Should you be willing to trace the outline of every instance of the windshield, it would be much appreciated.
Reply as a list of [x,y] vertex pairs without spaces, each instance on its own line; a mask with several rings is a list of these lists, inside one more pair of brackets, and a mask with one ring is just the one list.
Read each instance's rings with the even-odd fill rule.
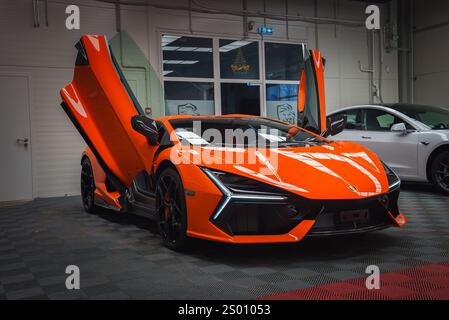
[[424,124],[434,130],[440,130],[449,129],[449,111],[442,108],[436,107],[417,105],[393,105],[392,108],[398,111],[419,122]]
[[324,139],[311,134],[296,126],[286,124],[272,120],[263,118],[205,118],[201,119],[195,118],[169,120],[176,134],[182,145],[233,147],[259,147],[268,148],[315,145],[326,143]]

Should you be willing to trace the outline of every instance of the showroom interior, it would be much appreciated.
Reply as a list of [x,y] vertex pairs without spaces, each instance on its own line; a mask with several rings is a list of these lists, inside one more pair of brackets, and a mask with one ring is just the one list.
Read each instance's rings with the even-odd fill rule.
[[[245,114],[273,118],[292,123],[298,118],[297,101],[304,50],[319,50],[325,59],[324,82],[327,114],[345,107],[401,103],[434,106],[449,110],[447,83],[449,78],[449,2],[442,0],[423,1],[389,0],[366,1],[358,0],[128,0],[7,0],[0,2],[0,111],[2,156],[0,198],[0,299],[357,299],[449,299],[449,197],[426,181],[402,181],[399,205],[409,223],[402,228],[391,228],[355,237],[311,238],[296,244],[236,245],[197,240],[188,252],[175,252],[161,245],[156,223],[137,215],[127,215],[106,210],[93,214],[85,213],[80,198],[80,160],[86,143],[61,107],[60,89],[72,80],[77,51],[73,45],[85,34],[105,34],[117,62],[146,116],[157,117],[182,114],[199,115]],[[381,290],[363,290],[368,265],[377,265],[383,277]],[[81,289],[66,289],[66,268],[75,264],[81,271]],[[380,8],[380,29],[368,30],[365,21],[369,15],[365,10],[370,4]],[[79,9],[79,27],[70,18],[73,4]],[[449,136],[440,150],[449,150]],[[419,158],[419,153],[402,156]]]

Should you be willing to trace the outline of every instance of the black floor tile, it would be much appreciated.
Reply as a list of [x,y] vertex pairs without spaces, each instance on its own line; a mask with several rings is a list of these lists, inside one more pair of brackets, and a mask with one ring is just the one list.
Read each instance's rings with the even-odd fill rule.
[[[411,221],[403,230],[393,228],[359,237],[347,237],[331,239],[306,239],[298,244],[238,246],[198,241],[190,252],[184,254],[173,252],[161,246],[154,223],[137,216],[119,214],[105,210],[96,215],[84,213],[79,197],[40,199],[21,205],[0,208],[0,299],[134,299],[139,298],[166,299],[221,299],[225,298],[250,299],[294,289],[320,285],[352,277],[363,277],[367,264],[377,264],[383,272],[416,267],[417,265],[449,261],[449,199],[427,188],[413,185],[402,192],[400,200],[401,208]],[[70,264],[80,267],[81,290],[67,290],[65,286],[65,267]]]

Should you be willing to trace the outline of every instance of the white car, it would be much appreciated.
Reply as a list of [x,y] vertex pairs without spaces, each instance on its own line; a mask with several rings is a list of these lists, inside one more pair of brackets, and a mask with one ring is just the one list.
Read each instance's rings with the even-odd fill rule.
[[363,105],[347,107],[330,113],[327,117],[331,122],[344,116],[346,120],[345,129],[337,135],[329,138],[335,140],[343,140],[355,142],[365,146],[373,151],[405,181],[429,181],[445,194],[449,195],[449,110],[436,107],[407,104],[384,104],[382,105]]

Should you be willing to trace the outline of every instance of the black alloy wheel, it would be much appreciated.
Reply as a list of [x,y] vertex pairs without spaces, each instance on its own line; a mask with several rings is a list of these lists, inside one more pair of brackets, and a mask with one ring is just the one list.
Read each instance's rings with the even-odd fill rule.
[[174,169],[169,168],[166,169],[159,175],[156,190],[156,204],[158,219],[158,226],[160,235],[165,246],[173,250],[181,251],[187,247],[188,239],[186,234],[187,224],[186,205],[184,191],[180,177]]
[[446,150],[437,155],[433,161],[431,168],[431,174],[432,180],[436,187],[442,192],[447,195],[449,195],[449,150]]
[[89,213],[94,213],[98,207],[95,205],[94,198],[95,184],[94,180],[93,171],[89,159],[85,158],[82,163],[81,176],[81,194],[84,210]]

